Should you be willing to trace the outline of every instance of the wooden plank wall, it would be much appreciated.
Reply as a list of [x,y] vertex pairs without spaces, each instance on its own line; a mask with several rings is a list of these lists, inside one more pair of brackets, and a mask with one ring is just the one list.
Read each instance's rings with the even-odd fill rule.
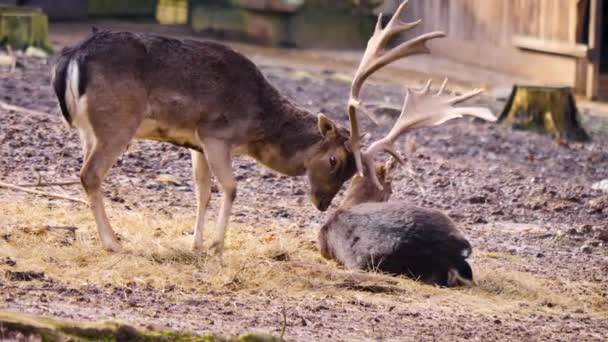
[[420,18],[424,21],[412,34],[438,30],[444,30],[449,38],[431,43],[432,49],[456,59],[523,76],[538,78],[542,82],[550,84],[574,86],[578,83],[576,78],[577,62],[576,58],[521,50],[513,46],[512,39],[515,35],[523,35],[548,40],[564,42],[573,44],[577,42],[578,6],[579,0],[410,0],[409,9],[406,15],[409,20]]

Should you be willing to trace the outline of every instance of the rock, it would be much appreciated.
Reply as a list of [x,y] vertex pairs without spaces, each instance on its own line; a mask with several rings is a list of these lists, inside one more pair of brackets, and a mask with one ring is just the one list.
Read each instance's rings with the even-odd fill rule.
[[592,226],[589,224],[585,224],[580,227],[580,231],[584,234],[588,234],[592,232]]
[[13,56],[4,54],[0,54],[0,66],[5,66],[14,67],[16,63],[16,58]]
[[608,227],[596,227],[593,229],[595,233],[595,237],[599,240],[606,242],[608,242]]
[[16,265],[16,261],[13,259],[9,257],[5,257],[7,258],[4,258],[3,263],[9,266],[11,266],[11,267]]
[[592,248],[590,245],[583,245],[580,250],[582,252],[587,254],[591,254],[593,249]]
[[598,190],[603,192],[608,193],[608,179],[604,179],[591,185],[591,188],[594,190]]
[[5,275],[7,279],[8,279],[12,281],[26,281],[39,280],[44,279],[45,274],[42,272],[26,271],[22,272],[14,271],[6,271]]
[[601,213],[604,209],[608,208],[608,196],[602,196],[590,200],[588,203],[589,209],[590,207],[589,213]]
[[29,46],[25,51],[25,55],[29,57],[42,58],[42,59],[47,58],[48,58],[49,54],[45,51],[39,48],[33,47],[34,46]]
[[482,217],[479,215],[472,215],[474,216],[470,217],[469,222],[473,224],[483,224],[487,223],[487,220],[486,220]]
[[174,175],[166,174],[160,174],[156,177],[156,181],[160,182],[161,183],[169,184],[178,186],[181,185],[181,184],[178,179]]
[[484,204],[488,202],[487,198],[485,196],[481,195],[475,195],[477,196],[473,196],[468,199],[468,202],[472,204]]
[[281,208],[277,210],[273,213],[274,217],[281,218],[288,218],[290,217],[290,213],[286,210]]
[[570,235],[577,235],[579,233],[576,228],[571,228],[566,232]]

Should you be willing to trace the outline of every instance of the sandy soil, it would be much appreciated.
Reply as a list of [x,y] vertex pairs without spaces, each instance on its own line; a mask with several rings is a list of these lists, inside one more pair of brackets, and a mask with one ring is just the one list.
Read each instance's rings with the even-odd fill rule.
[[[455,121],[438,128],[412,133],[402,144],[409,164],[396,175],[394,198],[444,210],[465,231],[474,246],[476,269],[493,272],[516,271],[544,279],[590,283],[600,301],[595,308],[570,310],[547,303],[541,307],[506,309],[488,307],[486,311],[470,310],[465,306],[437,307],[422,300],[359,299],[356,292],[348,299],[311,292],[307,295],[270,295],[227,291],[203,294],[183,289],[119,285],[69,284],[53,277],[27,283],[0,277],[0,308],[80,319],[118,319],[144,326],[236,333],[246,331],[279,332],[284,317],[287,321],[286,338],[299,341],[322,340],[536,340],[540,341],[605,340],[608,335],[608,241],[608,195],[591,189],[592,183],[608,178],[608,122],[595,116],[584,116],[584,124],[593,137],[591,144],[559,143],[546,136],[468,120]],[[0,100],[50,114],[28,114],[0,109],[0,180],[16,184],[78,180],[81,157],[77,133],[65,127],[50,87],[49,65],[44,60],[22,59],[24,66],[12,73],[0,68]],[[138,141],[117,163],[106,180],[105,191],[114,209],[133,211],[149,208],[164,214],[195,212],[188,150],[166,144]],[[234,222],[262,230],[272,225],[280,235],[282,228],[306,230],[317,229],[330,214],[317,212],[307,200],[305,179],[282,177],[255,165],[250,159],[239,158],[233,163],[239,184],[239,195],[234,210]],[[266,66],[263,73],[286,95],[313,112],[322,111],[346,126],[345,104],[349,84],[330,69],[320,73]],[[398,85],[376,84],[367,88],[365,96],[370,109],[388,113],[401,106],[402,92]],[[29,202],[32,197],[0,189],[0,199]],[[488,97],[477,100],[497,111],[504,104]],[[211,203],[210,218],[215,218],[220,198],[216,194]],[[364,119],[364,130],[378,136],[382,132]],[[170,174],[176,178],[172,183],[158,181],[158,174]],[[79,185],[62,187],[68,193],[80,195]],[[0,271],[19,268],[19,259],[16,266],[1,264]],[[53,200],[59,206],[77,205]],[[0,233],[8,227],[0,221]],[[337,197],[330,213],[341,200]]]

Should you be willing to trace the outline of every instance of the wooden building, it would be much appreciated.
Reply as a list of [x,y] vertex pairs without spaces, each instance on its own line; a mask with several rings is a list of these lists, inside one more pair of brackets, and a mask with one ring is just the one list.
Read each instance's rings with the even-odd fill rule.
[[[414,34],[434,30],[444,30],[449,37],[431,43],[433,52],[445,55],[453,59],[529,78],[550,85],[570,86],[590,98],[608,99],[608,0],[410,0],[407,16],[410,20],[421,18],[423,22]],[[400,1],[388,0],[388,8]]]

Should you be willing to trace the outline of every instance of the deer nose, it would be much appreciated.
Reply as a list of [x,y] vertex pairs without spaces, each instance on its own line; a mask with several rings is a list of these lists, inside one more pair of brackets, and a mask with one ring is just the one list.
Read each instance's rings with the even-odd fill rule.
[[332,201],[324,198],[315,198],[315,200],[313,201],[316,208],[322,212],[327,210],[331,202]]

